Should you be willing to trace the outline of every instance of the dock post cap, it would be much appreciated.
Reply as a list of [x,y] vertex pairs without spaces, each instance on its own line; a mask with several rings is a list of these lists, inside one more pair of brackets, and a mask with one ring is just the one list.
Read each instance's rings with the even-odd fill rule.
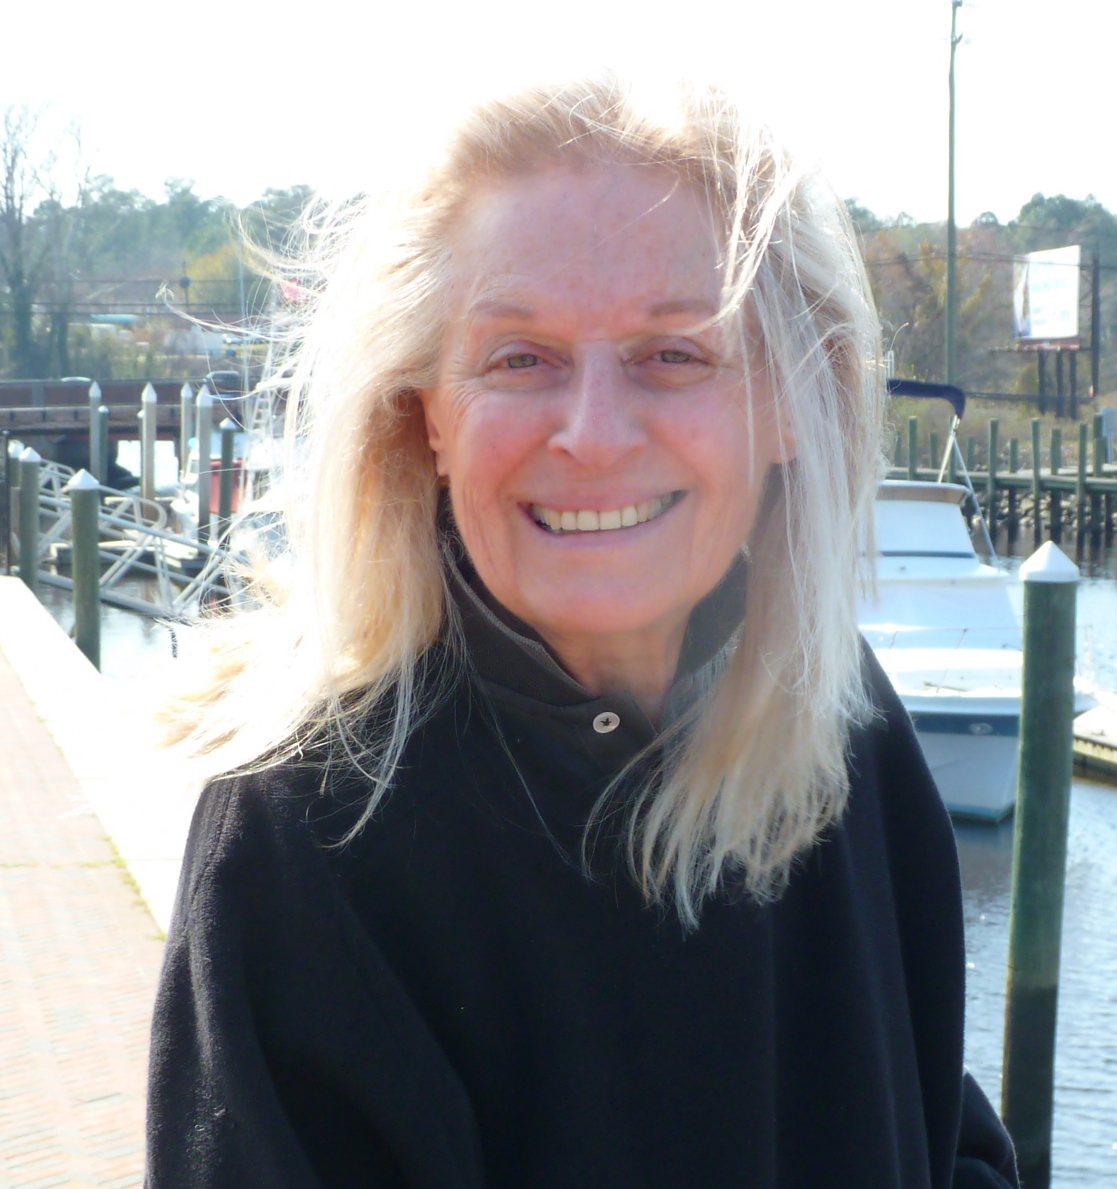
[[94,380],[91,382],[88,393],[88,398],[91,403],[99,404],[101,400],[102,392],[101,388],[98,382]]
[[237,424],[232,419],[227,417],[220,424],[218,428],[222,431],[234,431],[238,429]]
[[213,398],[208,385],[203,385],[198,393],[196,403],[200,405],[209,405],[213,403]]
[[156,390],[149,381],[144,387],[141,394],[141,400],[144,402],[157,402],[158,398]]
[[39,453],[30,446],[25,446],[19,456],[20,462],[35,463],[41,463],[42,459]]
[[98,490],[100,485],[96,478],[87,470],[83,468],[76,473],[62,489],[67,492],[89,490]]
[[194,390],[189,382],[185,382],[180,389],[180,397],[188,400],[194,398]]
[[1078,582],[1080,575],[1079,569],[1056,544],[1049,540],[1033,553],[1024,563],[1019,571],[1021,580],[1027,582],[1066,583]]

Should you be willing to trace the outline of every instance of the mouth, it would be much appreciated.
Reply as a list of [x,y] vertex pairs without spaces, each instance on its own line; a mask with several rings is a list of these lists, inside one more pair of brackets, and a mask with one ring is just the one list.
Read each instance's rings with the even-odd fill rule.
[[536,504],[530,505],[529,512],[533,520],[542,528],[554,534],[561,534],[610,531],[633,527],[657,519],[682,499],[685,493],[681,491],[675,491],[644,501],[609,510],[555,509]]

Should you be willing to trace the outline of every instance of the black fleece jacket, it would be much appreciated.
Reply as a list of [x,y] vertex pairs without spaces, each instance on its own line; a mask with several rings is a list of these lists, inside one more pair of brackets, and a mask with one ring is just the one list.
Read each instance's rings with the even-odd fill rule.
[[[149,1120],[149,1189],[706,1189],[972,1189],[1017,1186],[1010,1144],[991,1107],[962,1069],[963,947],[958,871],[951,829],[903,709],[867,650],[865,672],[881,714],[852,738],[850,808],[795,870],[785,894],[765,906],[728,891],[705,906],[698,929],[686,931],[670,911],[647,905],[604,834],[585,868],[580,851],[584,823],[607,778],[653,736],[651,726],[627,696],[593,698],[562,673],[543,648],[467,591],[459,594],[473,668],[410,741],[399,784],[355,842],[337,847],[367,796],[361,776],[302,763],[211,784],[193,822],[154,1018]],[[726,634],[714,599],[705,640],[688,638],[689,668],[697,680]],[[593,727],[605,710],[620,719],[613,731]]]

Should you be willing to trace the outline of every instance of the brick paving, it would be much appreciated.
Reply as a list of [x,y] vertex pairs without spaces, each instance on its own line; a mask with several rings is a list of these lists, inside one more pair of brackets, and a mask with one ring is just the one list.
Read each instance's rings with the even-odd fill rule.
[[0,1189],[46,1189],[57,1186],[140,1186],[143,1172],[143,1107],[150,1012],[162,949],[159,930],[131,884],[97,818],[83,806],[80,787],[45,726],[38,719],[17,676],[0,651]]

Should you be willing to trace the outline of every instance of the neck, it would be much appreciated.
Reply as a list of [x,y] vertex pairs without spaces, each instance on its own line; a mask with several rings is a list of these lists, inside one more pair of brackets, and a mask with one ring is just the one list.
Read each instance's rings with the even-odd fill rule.
[[675,677],[686,629],[686,617],[677,623],[658,625],[632,632],[589,636],[581,634],[568,635],[536,628],[570,675],[596,696],[626,691],[633,697],[655,725],[659,725],[667,693]]

